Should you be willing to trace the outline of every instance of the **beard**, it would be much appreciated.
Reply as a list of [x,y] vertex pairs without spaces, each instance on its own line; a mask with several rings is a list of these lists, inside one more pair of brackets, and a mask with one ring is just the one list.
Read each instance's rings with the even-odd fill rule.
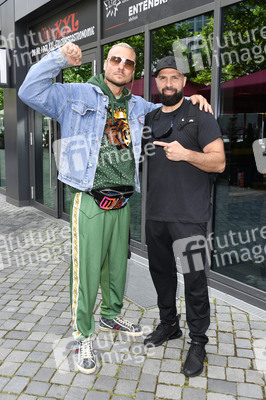
[[130,80],[126,80],[126,78],[123,82],[119,82],[115,81],[111,78],[109,78],[105,73],[105,79],[109,82],[118,87],[120,87],[124,86],[128,83],[131,82],[131,78]]
[[[176,88],[174,95],[165,95],[164,92],[164,88],[161,93],[158,93],[161,103],[166,106],[173,106],[180,102],[182,100],[183,96],[183,89],[182,89],[179,91],[178,92]],[[167,89],[169,89],[168,87]]]

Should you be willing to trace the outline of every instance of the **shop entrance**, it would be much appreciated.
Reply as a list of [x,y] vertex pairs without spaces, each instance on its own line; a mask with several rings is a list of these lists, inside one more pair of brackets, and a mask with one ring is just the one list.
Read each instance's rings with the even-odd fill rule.
[[[31,191],[32,205],[41,210],[57,218],[61,218],[68,219],[70,206],[70,192],[67,187],[57,180],[57,170],[53,150],[53,142],[61,138],[60,125],[53,119],[35,111],[32,111],[31,123]],[[77,67],[72,67],[63,69],[57,80],[64,83],[78,83],[87,82],[92,76],[96,74],[96,52],[84,52],[82,60],[83,64]]]

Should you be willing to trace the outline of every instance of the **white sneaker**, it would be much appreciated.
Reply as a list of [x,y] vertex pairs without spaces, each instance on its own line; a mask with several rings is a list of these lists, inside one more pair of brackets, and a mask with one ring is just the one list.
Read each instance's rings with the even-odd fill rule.
[[76,341],[75,344],[75,362],[77,366],[78,369],[82,372],[86,374],[89,374],[93,373],[96,369],[96,362],[92,347],[90,337],[80,341]]

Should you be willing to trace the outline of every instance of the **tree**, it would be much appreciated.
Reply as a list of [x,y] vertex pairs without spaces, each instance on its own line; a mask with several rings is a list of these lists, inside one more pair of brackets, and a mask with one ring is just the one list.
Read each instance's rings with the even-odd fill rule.
[[3,90],[4,89],[0,88],[0,110],[3,110],[4,107],[3,102]]

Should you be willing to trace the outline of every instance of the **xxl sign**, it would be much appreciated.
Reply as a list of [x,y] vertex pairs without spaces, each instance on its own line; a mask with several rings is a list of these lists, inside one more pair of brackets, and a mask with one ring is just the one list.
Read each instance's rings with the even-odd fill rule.
[[172,16],[209,3],[213,3],[214,0],[149,0],[103,0],[102,5],[103,27],[102,34],[104,38],[108,37],[115,34],[124,32],[137,27],[153,22]]
[[93,42],[97,40],[96,34],[97,30],[96,26],[97,4],[97,0],[89,1],[83,1],[57,14],[48,20],[46,20],[30,29],[29,37],[31,38],[30,47],[32,61],[36,61],[44,54],[63,45],[68,41],[75,42],[79,45],[81,45]]

